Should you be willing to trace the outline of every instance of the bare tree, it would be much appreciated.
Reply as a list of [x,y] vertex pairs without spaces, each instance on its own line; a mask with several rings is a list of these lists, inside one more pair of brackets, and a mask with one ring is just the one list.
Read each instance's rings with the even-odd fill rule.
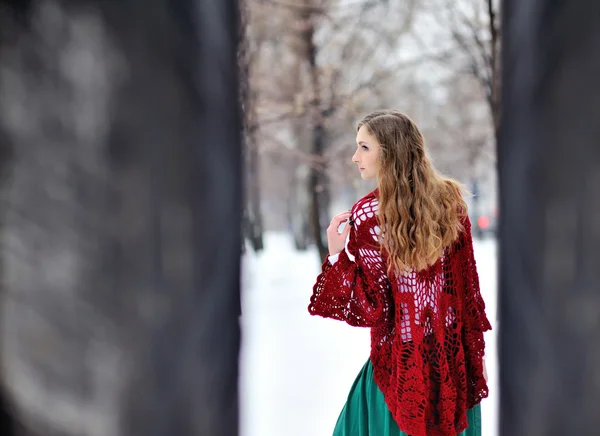
[[[501,30],[499,16],[500,0],[462,0],[458,2],[446,0],[442,0],[443,6],[429,11],[438,17],[440,24],[446,28],[450,34],[453,42],[464,60],[464,71],[471,75],[480,85],[484,91],[491,117],[494,132],[497,133],[500,121],[500,42]],[[455,65],[461,61],[454,56],[448,56],[444,60]]]
[[[243,230],[246,237],[255,251],[260,251],[264,248],[263,235],[264,229],[261,203],[260,168],[259,145],[257,139],[258,126],[257,121],[257,89],[251,85],[253,70],[257,62],[261,46],[264,40],[260,35],[261,20],[253,19],[251,6],[248,0],[239,0],[240,12],[240,37],[238,55],[240,68],[241,86],[240,98],[241,98],[242,115],[244,123],[243,146],[245,164],[244,168],[245,178],[245,194],[243,222]],[[254,30],[258,27],[258,31]]]
[[[301,100],[310,120],[311,137],[309,150],[314,160],[309,172],[307,188],[311,196],[309,215],[313,238],[322,259],[327,255],[327,248],[324,239],[324,229],[328,224],[331,195],[331,184],[329,178],[329,161],[328,146],[332,142],[330,122],[360,93],[376,87],[379,80],[386,75],[396,71],[396,66],[386,66],[378,63],[380,53],[373,49],[373,41],[386,45],[391,52],[397,46],[402,35],[410,29],[413,1],[408,1],[405,6],[404,20],[394,25],[392,33],[377,32],[373,35],[363,29],[372,29],[369,24],[390,10],[388,6],[368,0],[355,4],[353,8],[344,9],[344,5],[333,2],[316,2],[305,0],[304,4],[295,7],[298,24],[298,37],[301,42],[297,55],[305,61],[308,86]],[[328,37],[322,37],[324,32]]]

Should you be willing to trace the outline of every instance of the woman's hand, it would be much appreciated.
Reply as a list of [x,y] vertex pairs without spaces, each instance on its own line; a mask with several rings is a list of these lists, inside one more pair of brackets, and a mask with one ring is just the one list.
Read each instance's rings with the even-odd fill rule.
[[349,233],[351,227],[348,222],[341,233],[338,230],[341,224],[348,221],[352,213],[348,211],[334,216],[327,230],[328,248],[329,246],[329,254],[332,255],[336,254],[340,252],[344,249],[347,236]]

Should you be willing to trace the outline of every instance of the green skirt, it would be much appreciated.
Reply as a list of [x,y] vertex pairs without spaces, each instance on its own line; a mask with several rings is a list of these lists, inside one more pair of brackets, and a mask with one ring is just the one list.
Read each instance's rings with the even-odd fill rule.
[[[358,375],[351,389],[346,403],[338,419],[333,436],[408,436],[405,432],[401,431],[388,408],[383,395],[373,378],[373,368],[369,358]],[[481,415],[480,404],[467,412],[468,422],[468,428],[458,436],[481,436]]]

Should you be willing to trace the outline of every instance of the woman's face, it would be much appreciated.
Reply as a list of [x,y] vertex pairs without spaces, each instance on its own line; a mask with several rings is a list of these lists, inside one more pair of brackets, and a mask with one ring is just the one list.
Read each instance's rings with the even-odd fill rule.
[[357,164],[362,178],[366,180],[372,179],[377,177],[379,166],[379,161],[380,145],[374,137],[368,132],[367,128],[363,124],[358,131],[356,139],[357,149],[352,157],[352,161]]

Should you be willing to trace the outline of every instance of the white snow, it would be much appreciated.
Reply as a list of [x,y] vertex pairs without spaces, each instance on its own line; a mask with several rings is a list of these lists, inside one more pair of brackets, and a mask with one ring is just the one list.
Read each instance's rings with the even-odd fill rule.
[[[330,436],[353,381],[369,354],[369,329],[352,327],[342,322],[309,316],[307,308],[313,285],[321,266],[316,251],[300,252],[295,251],[290,237],[283,233],[268,233],[265,240],[267,249],[257,256],[250,251],[243,258],[242,325],[242,338],[240,396],[241,407],[240,422],[241,436]],[[498,374],[496,343],[496,289],[497,285],[495,240],[474,242],[482,292],[487,306],[487,314],[494,328],[491,332],[486,333],[486,348],[490,395],[482,404],[483,436],[497,436]]]

